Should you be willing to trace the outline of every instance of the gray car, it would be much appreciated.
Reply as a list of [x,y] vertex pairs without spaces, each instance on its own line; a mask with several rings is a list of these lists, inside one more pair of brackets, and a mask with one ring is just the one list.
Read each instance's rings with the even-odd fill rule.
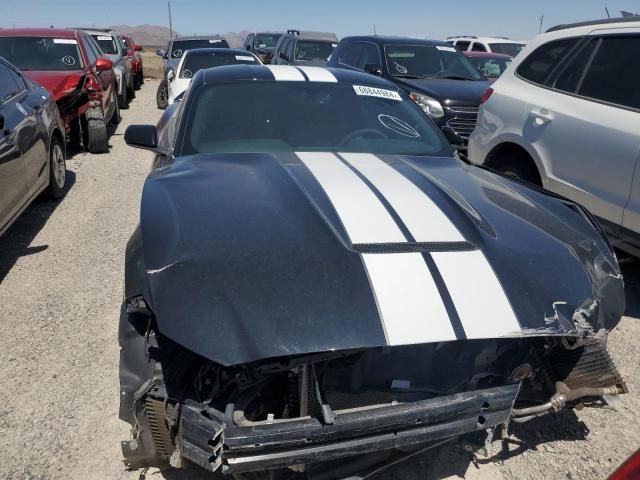
[[292,30],[288,30],[286,34],[282,35],[277,43],[271,64],[278,65],[323,66],[326,66],[328,60],[338,43],[338,37],[332,33]]
[[120,34],[107,28],[81,28],[77,28],[86,31],[95,39],[106,58],[113,62],[113,69],[116,76],[118,90],[117,95],[119,108],[124,109],[128,108],[129,100],[135,96],[133,76],[131,61],[127,55],[127,50]]
[[177,37],[171,40],[168,45],[166,50],[158,49],[156,54],[164,59],[164,77],[158,88],[156,98],[158,108],[165,109],[168,105],[168,85],[167,76],[170,71],[175,71],[184,53],[189,50],[199,48],[229,48],[229,44],[223,36],[219,35],[202,35],[198,36],[191,36]]

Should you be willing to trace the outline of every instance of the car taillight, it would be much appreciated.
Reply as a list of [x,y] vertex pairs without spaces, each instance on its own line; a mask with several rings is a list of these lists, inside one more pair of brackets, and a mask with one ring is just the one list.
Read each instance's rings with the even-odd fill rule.
[[639,450],[633,455],[620,467],[609,477],[609,480],[635,480],[640,478],[640,450]]
[[494,91],[493,88],[489,87],[482,95],[480,100],[480,104],[482,104],[489,100]]

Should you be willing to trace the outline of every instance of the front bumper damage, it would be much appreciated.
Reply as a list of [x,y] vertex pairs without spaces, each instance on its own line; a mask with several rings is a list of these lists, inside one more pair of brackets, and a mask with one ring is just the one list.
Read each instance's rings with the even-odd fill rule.
[[[506,386],[444,396],[416,402],[337,412],[333,424],[327,425],[314,418],[257,423],[247,426],[229,426],[222,413],[194,402],[188,402],[182,405],[175,443],[181,456],[208,470],[232,474],[281,468],[327,461],[364,454],[376,451],[410,447],[486,429],[507,422],[519,390],[519,383]],[[139,442],[123,442],[125,457],[134,458]],[[159,397],[150,401],[162,403],[163,399]]]

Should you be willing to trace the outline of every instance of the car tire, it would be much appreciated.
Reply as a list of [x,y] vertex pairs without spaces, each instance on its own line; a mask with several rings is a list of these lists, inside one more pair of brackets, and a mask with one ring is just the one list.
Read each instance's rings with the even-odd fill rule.
[[121,110],[124,109],[128,109],[129,105],[128,90],[125,84],[122,91],[122,95],[118,95],[118,105]]
[[53,137],[50,144],[49,151],[49,184],[47,192],[47,196],[52,199],[61,199],[66,193],[66,163],[64,149],[61,141],[57,138]]
[[118,103],[115,87],[112,94],[112,103],[114,107],[114,110],[109,121],[110,124],[115,126],[119,124],[120,123],[122,118],[120,113],[119,102]]
[[144,73],[145,72],[141,71],[139,73],[139,86],[141,87],[144,83]]
[[135,85],[135,80],[136,79],[132,78],[131,82],[131,86],[132,87],[128,88],[128,98],[131,99],[135,98],[136,95],[135,90],[136,90]]
[[535,167],[529,162],[517,155],[508,155],[496,161],[494,169],[505,176],[535,185],[540,185],[540,177]]
[[96,110],[89,110],[85,115],[86,120],[85,123],[85,148],[91,153],[103,153],[108,152],[107,126],[103,115],[100,110],[94,109]]
[[168,84],[167,80],[163,80],[158,87],[156,97],[157,107],[162,110],[166,109],[168,105]]

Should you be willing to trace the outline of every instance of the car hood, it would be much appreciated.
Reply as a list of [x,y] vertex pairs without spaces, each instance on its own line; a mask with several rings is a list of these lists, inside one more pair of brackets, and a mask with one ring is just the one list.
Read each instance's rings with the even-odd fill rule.
[[489,88],[490,82],[483,80],[476,81],[464,80],[440,79],[399,79],[395,78],[393,81],[406,91],[414,91],[418,93],[422,93],[432,97],[446,105],[470,105],[475,106],[479,105],[482,94]]
[[127,298],[144,292],[162,333],[203,357],[228,365],[287,355],[346,349],[490,338],[560,335],[585,336],[616,326],[624,309],[624,294],[620,272],[609,245],[580,208],[452,158],[441,158],[320,153],[290,154],[226,154],[183,157],[167,167],[152,172],[145,183],[142,199],[139,243],[140,258],[127,260],[146,287],[126,285]]
[[29,79],[45,87],[52,95],[56,102],[60,99],[76,90],[84,78],[85,74],[84,70],[70,71],[42,71],[28,70],[23,72]]

